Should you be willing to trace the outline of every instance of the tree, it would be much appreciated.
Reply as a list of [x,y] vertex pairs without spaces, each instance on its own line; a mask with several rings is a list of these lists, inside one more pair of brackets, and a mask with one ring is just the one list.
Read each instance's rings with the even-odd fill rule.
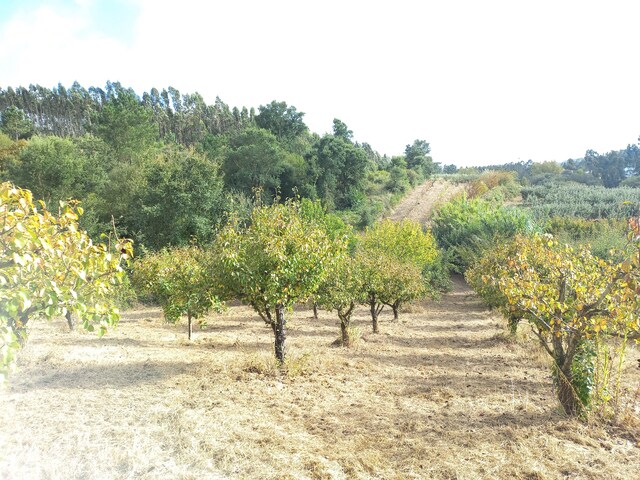
[[289,142],[309,131],[303,120],[304,112],[298,112],[294,106],[287,106],[286,102],[278,102],[274,100],[268,105],[262,105],[258,108],[259,112],[255,117],[255,122],[258,127],[268,130],[276,136],[281,141]]
[[331,249],[334,253],[328,264],[328,271],[325,278],[312,298],[314,306],[314,318],[317,319],[317,305],[330,311],[336,310],[340,321],[341,329],[341,344],[347,348],[351,343],[351,317],[357,305],[364,302],[364,291],[360,268],[354,257],[355,241],[353,228],[336,215],[327,212],[320,202],[307,199],[302,199],[300,203],[300,214],[306,222],[315,224],[322,228],[333,245]]
[[407,191],[410,185],[409,178],[407,171],[407,163],[403,157],[393,157],[391,160],[391,167],[389,171],[390,175],[389,181],[387,185],[387,189],[394,193],[403,193]]
[[23,111],[11,105],[0,114],[0,130],[11,138],[16,141],[20,139],[28,138],[33,132],[33,124],[25,115]]
[[319,305],[330,311],[336,310],[340,322],[341,332],[341,345],[348,348],[352,342],[351,318],[357,306],[366,301],[362,270],[356,260],[347,250],[343,249],[334,257],[331,271],[319,288],[315,298]]
[[424,140],[420,140],[416,139],[411,145],[407,145],[405,149],[405,158],[408,168],[420,172],[426,179],[432,174],[436,172],[437,168],[429,154],[431,150],[429,143]]
[[82,198],[84,193],[83,189],[86,159],[70,139],[59,138],[55,136],[41,137],[37,136],[32,138],[20,152],[18,160],[10,169],[9,174],[12,181],[31,190],[35,197],[43,199],[48,203],[56,203],[61,200],[65,200],[70,197],[77,198]]
[[215,267],[210,271],[222,299],[236,298],[250,305],[273,331],[274,337],[275,356],[280,363],[284,362],[286,331],[285,311],[297,303],[306,301],[317,289],[328,273],[328,263],[334,253],[335,243],[330,240],[322,227],[313,222],[304,219],[300,211],[300,202],[288,200],[283,204],[276,203],[270,206],[258,206],[252,211],[250,225],[245,227],[232,223],[226,226],[217,237],[214,248]]
[[407,220],[400,222],[384,220],[367,229],[362,236],[358,252],[358,257],[365,279],[366,303],[370,308],[374,333],[378,332],[378,316],[386,304],[393,309],[394,319],[398,319],[399,309],[402,303],[436,294],[435,282],[431,284],[424,275],[439,259],[439,253],[435,239],[430,232],[424,232],[417,222]]
[[340,138],[348,142],[352,142],[353,135],[353,131],[349,129],[345,123],[338,119],[334,117],[333,124],[333,137]]
[[255,189],[259,189],[263,192],[266,198],[271,198],[278,193],[280,186],[280,177],[283,172],[286,153],[280,146],[275,136],[270,132],[260,128],[250,127],[232,137],[229,142],[229,148],[226,153],[223,165],[225,184],[229,188],[252,196]]
[[531,237],[517,236],[509,250],[515,253],[507,257],[506,262],[484,279],[497,287],[507,300],[507,304],[502,308],[508,312],[515,310],[523,312],[543,348],[553,360],[553,371],[557,389],[557,397],[566,413],[572,416],[581,413],[587,405],[590,397],[589,384],[585,385],[585,375],[590,375],[589,370],[580,357],[580,353],[586,342],[603,334],[619,334],[625,336],[640,330],[639,318],[637,313],[639,284],[638,225],[636,221],[631,238],[635,244],[624,261],[616,264],[595,258],[585,246],[575,250],[567,245],[561,245],[548,235],[538,235]]
[[102,109],[96,116],[92,131],[110,145],[118,161],[131,164],[136,163],[145,158],[159,137],[158,125],[153,120],[153,113],[143,105],[133,90],[124,88],[116,83],[113,93]]
[[325,135],[314,144],[306,159],[309,166],[309,175],[314,191],[328,208],[346,209],[354,207],[362,200],[369,161],[363,149],[356,146],[342,135]]
[[0,180],[3,181],[9,177],[9,172],[15,168],[18,163],[18,160],[21,149],[27,144],[27,141],[23,140],[14,141],[8,136],[0,132]]
[[499,241],[491,248],[487,249],[463,274],[469,285],[480,297],[485,305],[491,308],[499,309],[507,319],[507,324],[511,334],[515,335],[519,322],[527,316],[527,312],[523,310],[515,303],[510,303],[508,298],[501,290],[496,282],[491,280],[502,274],[505,265],[508,265],[509,260],[518,254],[518,242],[509,241],[505,243]]
[[533,162],[530,168],[530,172],[531,176],[547,174],[556,175],[561,175],[564,169],[562,165],[554,161],[546,161],[542,162]]
[[135,202],[130,210],[127,221],[129,230],[137,229],[140,242],[152,249],[157,250],[168,245],[185,245],[195,240],[201,243],[207,243],[213,239],[214,229],[220,225],[225,208],[225,200],[223,190],[223,181],[219,165],[194,151],[177,145],[170,145],[165,147],[153,161],[146,164],[143,171],[145,187],[135,191]]
[[60,212],[57,216],[49,212],[43,202],[34,203],[31,192],[15,187],[9,183],[2,183],[0,187],[0,220],[3,226],[0,236],[1,247],[0,256],[0,379],[5,379],[12,366],[15,352],[26,339],[26,325],[31,319],[40,316],[48,319],[72,313],[78,316],[87,330],[92,331],[97,324],[100,335],[105,333],[108,326],[116,324],[119,317],[118,310],[109,303],[116,285],[122,281],[125,275],[122,266],[133,254],[132,244],[128,241],[118,239],[111,245],[94,244],[87,234],[78,228],[78,218],[84,211],[74,202],[60,204]]
[[203,317],[212,309],[221,310],[221,304],[213,292],[213,287],[207,274],[209,257],[207,252],[196,246],[190,246],[168,249],[164,249],[159,252],[147,255],[134,263],[133,285],[141,292],[152,295],[159,303],[163,311],[165,320],[171,323],[176,323],[182,315],[186,315],[188,322],[188,339],[192,340],[192,321]]

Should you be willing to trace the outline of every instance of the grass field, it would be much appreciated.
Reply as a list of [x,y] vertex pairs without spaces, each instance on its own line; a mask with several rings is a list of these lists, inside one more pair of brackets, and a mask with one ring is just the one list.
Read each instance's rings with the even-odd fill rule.
[[484,308],[459,278],[452,291],[439,302],[413,307],[394,323],[389,313],[383,313],[380,335],[371,334],[366,309],[358,310],[354,323],[363,333],[358,345],[350,350],[331,345],[340,333],[335,315],[321,311],[317,322],[306,309],[292,313],[288,344],[290,360],[287,373],[278,372],[272,359],[272,333],[247,307],[232,307],[226,314],[210,316],[208,326],[189,344],[184,326],[163,324],[158,310],[140,309],[125,314],[119,328],[100,340],[91,334],[66,332],[64,322],[35,323],[27,348],[21,353],[18,372],[0,392],[3,407],[0,416],[0,478],[7,479],[413,479],[632,479],[640,472],[640,435],[637,418],[640,356],[635,346],[630,350],[627,377],[630,383],[629,417],[617,425],[588,424],[562,415],[556,402],[546,357],[522,336],[517,343],[507,337],[501,319]]

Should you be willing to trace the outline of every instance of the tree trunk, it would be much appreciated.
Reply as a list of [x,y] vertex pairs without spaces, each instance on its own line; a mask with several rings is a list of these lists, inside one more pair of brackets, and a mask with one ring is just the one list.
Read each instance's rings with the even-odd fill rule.
[[581,412],[583,407],[573,384],[573,380],[570,365],[566,372],[565,369],[558,368],[556,373],[557,391],[557,397],[565,413],[570,416],[576,416]]
[[378,320],[378,311],[376,307],[376,303],[374,302],[370,302],[370,308],[372,320],[373,333],[379,333]]
[[520,321],[520,318],[516,315],[509,315],[508,320],[508,327],[511,335],[516,335],[518,326]]
[[342,346],[345,347],[350,347],[351,343],[351,339],[349,333],[349,324],[349,320],[342,317],[340,317],[341,334]]
[[314,320],[318,320],[318,305],[314,300],[313,305],[313,314]]
[[191,340],[192,338],[192,317],[189,313],[188,315],[188,339]]
[[400,302],[394,302],[396,303],[392,304],[393,318],[394,321],[397,321],[399,317],[398,313],[400,304],[398,303]]
[[70,331],[74,331],[74,330],[76,326],[76,320],[73,316],[71,312],[72,311],[67,310],[65,317]]
[[286,323],[284,315],[284,306],[280,305],[276,305],[276,321],[274,326],[275,340],[275,355],[277,359],[280,363],[284,363],[285,357]]

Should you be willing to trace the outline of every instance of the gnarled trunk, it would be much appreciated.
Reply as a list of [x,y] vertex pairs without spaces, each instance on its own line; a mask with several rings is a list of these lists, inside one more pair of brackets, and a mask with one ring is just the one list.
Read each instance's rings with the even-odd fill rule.
[[276,305],[276,319],[275,323],[273,327],[275,336],[275,355],[277,359],[280,363],[284,363],[285,357],[286,323],[284,313],[284,305]]
[[370,310],[372,319],[372,323],[373,333],[379,333],[378,320],[378,313],[375,302],[371,302],[370,305]]
[[372,320],[373,333],[379,333],[378,321],[378,317],[384,307],[384,303],[378,303],[378,300],[374,294],[369,294],[367,303],[369,303]]
[[574,381],[572,367],[574,359],[576,355],[578,346],[582,338],[580,334],[576,332],[567,334],[564,338],[560,333],[560,325],[555,324],[553,328],[553,335],[551,343],[553,347],[553,356],[555,364],[555,376],[557,391],[557,397],[566,414],[571,416],[575,416],[581,413],[584,407],[577,393],[576,386]]
[[400,302],[394,302],[391,307],[392,307],[393,315],[393,320],[396,321],[398,320],[399,316],[398,311],[399,313],[399,310]]
[[70,331],[74,331],[74,330],[76,326],[76,320],[71,312],[72,311],[67,310],[65,317],[66,320]]
[[565,413],[570,416],[575,416],[581,413],[583,406],[581,401],[577,394],[572,375],[571,366],[567,369],[557,369],[556,374],[557,397]]
[[349,333],[349,322],[341,318],[340,327],[341,325],[341,336],[342,346],[345,347],[350,347],[351,343],[351,339]]

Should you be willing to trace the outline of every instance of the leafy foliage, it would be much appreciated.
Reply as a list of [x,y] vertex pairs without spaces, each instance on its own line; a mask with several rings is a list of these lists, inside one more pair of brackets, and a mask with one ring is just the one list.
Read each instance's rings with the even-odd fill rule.
[[200,248],[193,246],[162,250],[139,259],[135,262],[133,280],[134,284],[141,293],[151,295],[158,301],[163,311],[165,320],[171,323],[176,323],[182,315],[188,316],[188,337],[192,338],[192,321],[203,317],[212,309],[220,310],[222,306],[216,296],[208,274],[209,270],[209,254]]
[[223,299],[236,298],[252,306],[266,324],[272,327],[275,337],[275,353],[279,361],[284,362],[285,321],[284,311],[299,302],[304,302],[315,292],[329,271],[328,264],[335,254],[336,244],[330,240],[323,227],[303,217],[299,201],[288,200],[283,204],[256,207],[252,212],[250,225],[245,227],[230,222],[219,234],[214,245],[215,265],[211,273]]
[[[530,323],[542,346],[553,359],[558,398],[567,414],[579,414],[585,407],[581,400],[585,384],[584,376],[587,365],[575,365],[580,359],[579,353],[587,340],[608,334],[626,334],[639,331],[640,327],[638,313],[638,273],[640,269],[637,244],[629,253],[625,260],[616,264],[595,258],[587,248],[574,249],[567,245],[560,245],[549,235],[538,235],[530,237],[518,236],[514,240],[502,265],[496,265],[483,280],[499,290],[506,300],[501,308],[508,315],[515,311],[521,312]],[[581,373],[575,378],[576,371]]]
[[226,205],[223,189],[223,181],[218,164],[195,152],[177,145],[165,147],[154,160],[144,167],[144,180],[146,187],[137,191],[135,197],[137,208],[128,215],[129,230],[138,229],[139,242],[152,249],[156,250],[168,245],[183,245],[195,241],[206,243],[213,239],[214,231],[221,223]]
[[115,325],[119,317],[118,310],[110,305],[110,298],[116,286],[125,276],[121,265],[132,257],[132,243],[125,240],[117,240],[114,245],[94,244],[85,232],[78,228],[78,218],[84,211],[75,203],[60,203],[60,213],[56,215],[47,210],[44,202],[34,203],[31,191],[16,188],[11,183],[2,183],[0,187],[0,219],[2,226],[0,237],[2,248],[0,259],[0,331],[2,344],[0,348],[0,378],[4,379],[11,368],[15,351],[26,338],[26,326],[30,319],[39,316],[48,319],[69,313],[77,314],[86,329],[92,331],[97,324],[100,335],[104,334],[110,325]]
[[533,227],[532,223],[524,212],[516,209],[497,205],[478,199],[459,198],[445,204],[437,212],[433,220],[432,231],[440,247],[447,250],[451,263],[458,272],[464,272],[484,251],[492,246],[497,239],[506,240],[521,232],[531,231]]

